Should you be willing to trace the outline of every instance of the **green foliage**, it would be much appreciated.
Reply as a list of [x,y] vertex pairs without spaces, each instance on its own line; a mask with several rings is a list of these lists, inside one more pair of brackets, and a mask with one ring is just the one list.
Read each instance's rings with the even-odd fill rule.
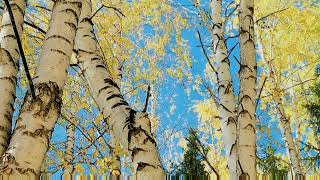
[[[307,159],[311,166],[320,168],[319,167],[320,163],[320,149],[314,146],[319,146],[320,142],[320,92],[320,82],[316,82],[310,89],[313,96],[313,98],[310,98],[310,100],[305,106],[309,113],[311,117],[308,122],[309,127],[312,129],[315,138],[312,140],[316,142],[310,142],[305,144],[306,146],[306,151],[310,152],[314,152],[315,155],[308,157]],[[316,145],[311,145],[314,144]]]
[[269,145],[265,151],[265,157],[258,159],[258,166],[261,170],[263,174],[271,174],[273,177],[278,176],[282,176],[287,174],[289,170],[289,166],[281,161],[281,158],[276,155],[275,153],[276,149],[273,147]]
[[[319,137],[320,135],[320,82],[317,82],[314,86],[310,88],[312,93],[313,95],[314,93],[314,98],[310,98],[313,99],[307,103],[306,106],[307,109],[311,116],[311,120],[310,118],[309,123],[310,126],[313,130],[315,137]],[[318,143],[320,143],[319,141]]]
[[194,130],[190,130],[189,134],[187,138],[188,143],[187,144],[187,149],[184,154],[184,159],[181,165],[181,168],[178,170],[179,174],[192,175],[199,176],[208,174],[205,170],[205,166],[203,162],[202,161],[203,159],[200,154],[199,149],[200,148],[197,141],[197,132]]

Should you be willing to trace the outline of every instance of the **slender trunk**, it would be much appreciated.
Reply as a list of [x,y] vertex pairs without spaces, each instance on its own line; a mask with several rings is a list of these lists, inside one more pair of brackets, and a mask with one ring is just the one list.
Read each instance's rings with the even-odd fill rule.
[[[67,128],[66,133],[67,133],[66,150],[66,159],[65,159],[68,164],[65,168],[64,173],[70,175],[72,175],[74,170],[73,165],[74,155],[75,137],[75,127],[72,123],[68,122],[67,124]],[[75,120],[74,116],[73,118],[72,116],[70,121],[74,122]]]
[[[14,109],[13,106],[15,99],[16,86],[19,62],[18,61],[20,56],[17,43],[16,38],[7,8],[6,9],[3,14],[0,36],[1,37],[0,46],[0,90],[1,94],[0,103],[0,155],[3,155],[8,145],[9,138],[11,131],[12,117]],[[9,2],[12,10],[18,32],[21,38],[22,29],[24,20],[24,16],[25,10],[27,5],[25,0],[13,0]]]
[[280,117],[280,125],[283,129],[284,136],[285,138],[285,142],[287,146],[287,148],[289,152],[290,159],[293,169],[294,173],[299,176],[299,175],[303,175],[303,173],[301,165],[301,160],[299,157],[299,152],[295,143],[292,136],[292,132],[290,124],[290,119],[288,118],[287,117],[284,109],[282,105],[283,104],[279,104],[278,112]]
[[[279,100],[275,100],[278,105],[277,104],[278,107],[279,121],[280,126],[283,128],[283,135],[285,139],[286,146],[289,152],[289,158],[295,174],[299,175],[303,175],[301,161],[298,157],[301,156],[297,150],[292,136],[292,132],[290,124],[290,120],[286,115],[282,102]],[[269,61],[265,59],[265,56],[263,44],[261,42],[261,37],[257,33],[257,38],[258,44],[260,48],[260,51],[262,59],[266,64],[270,71],[270,77],[273,81],[275,85],[274,91],[279,92],[280,92],[279,87],[281,82],[280,81],[276,74],[275,69]]]
[[8,148],[1,159],[1,173],[6,174],[21,174],[34,175],[40,173],[40,169],[46,153],[48,149],[52,132],[60,112],[62,91],[67,75],[67,70],[69,63],[71,54],[73,49],[74,39],[77,27],[78,18],[81,6],[81,1],[69,0],[57,0],[55,2],[48,32],[46,33],[45,44],[40,59],[39,65],[37,71],[37,78],[34,80],[36,93],[36,98],[33,100],[29,92],[26,104],[22,107],[21,114],[17,121],[17,125],[12,137]]
[[239,16],[240,28],[240,46],[241,64],[239,72],[240,76],[240,91],[238,113],[238,148],[239,164],[243,175],[249,175],[250,180],[254,180],[257,178],[256,167],[256,93],[257,71],[256,54],[254,36],[254,22],[253,18],[254,14],[254,0],[240,0],[240,12]]
[[234,93],[230,70],[230,63],[227,54],[227,48],[225,43],[223,26],[222,13],[222,0],[214,0],[211,2],[212,14],[212,18],[214,22],[212,34],[214,53],[211,61],[215,61],[218,63],[216,71],[216,76],[218,84],[218,92],[220,100],[218,110],[221,121],[223,138],[228,158],[228,166],[230,175],[230,179],[234,180],[237,179],[238,170],[237,169],[237,158],[236,154],[237,150],[236,133],[237,126],[236,121],[236,109]]
[[96,40],[93,33],[93,25],[91,19],[89,18],[91,14],[91,2],[86,1],[84,2],[78,29],[75,48],[78,54],[79,65],[84,72],[84,75],[88,82],[89,86],[94,98],[112,130],[112,136],[117,139],[119,139],[123,148],[129,151],[134,165],[134,169],[139,177],[144,178],[148,178],[144,175],[156,175],[157,177],[161,177],[164,173],[160,160],[156,145],[156,142],[151,133],[149,117],[143,112],[137,112],[130,107],[121,94],[118,86],[111,77],[99,53]]

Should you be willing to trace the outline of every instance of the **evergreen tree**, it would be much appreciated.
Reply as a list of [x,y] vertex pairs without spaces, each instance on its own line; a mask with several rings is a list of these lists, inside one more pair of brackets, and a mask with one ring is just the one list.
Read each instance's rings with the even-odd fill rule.
[[178,169],[179,174],[191,175],[196,176],[206,175],[208,174],[205,170],[205,166],[203,162],[203,158],[200,153],[199,150],[199,145],[197,141],[197,133],[195,130],[191,129],[187,138],[186,138],[188,142],[187,147],[187,149],[184,154],[184,159],[179,170]]
[[310,89],[312,94],[314,95],[313,98],[310,98],[310,102],[305,106],[311,116],[311,117],[308,122],[309,126],[313,131],[315,137],[316,143],[316,147],[310,144],[305,144],[305,149],[312,154],[314,155],[305,159],[308,161],[309,167],[314,169],[315,171],[319,170],[320,164],[320,114],[320,82],[318,82],[311,88]]
[[272,176],[273,180],[274,179],[277,177],[283,177],[288,174],[289,169],[288,165],[287,165],[280,160],[275,153],[276,149],[270,145],[268,145],[266,149],[264,151],[265,156],[261,158],[258,159],[258,166],[260,170],[261,168],[262,173],[267,175],[267,174]]

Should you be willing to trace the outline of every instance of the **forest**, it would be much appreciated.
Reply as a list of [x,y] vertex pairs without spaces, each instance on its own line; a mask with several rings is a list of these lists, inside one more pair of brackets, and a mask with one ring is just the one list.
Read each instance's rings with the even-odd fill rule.
[[62,179],[75,179],[84,176],[95,180],[96,176],[134,177],[138,179],[194,179],[240,180],[277,179],[314,180],[320,177],[320,0],[0,0],[0,179]]

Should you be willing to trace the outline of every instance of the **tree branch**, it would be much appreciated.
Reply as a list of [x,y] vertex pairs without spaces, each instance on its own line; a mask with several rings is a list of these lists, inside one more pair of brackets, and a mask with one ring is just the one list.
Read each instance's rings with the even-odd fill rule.
[[148,87],[147,95],[144,108],[142,112],[146,112],[148,107],[148,102],[151,95],[150,90],[150,84]]
[[258,96],[256,100],[256,109],[260,100],[261,94],[262,92],[267,79],[267,77],[265,77],[265,78],[259,92]]
[[45,31],[41,28],[38,26],[37,26],[34,24],[30,22],[24,21],[25,24],[37,30],[43,34],[45,35],[46,33],[46,31]]
[[105,7],[106,8],[112,9],[119,13],[124,17],[126,17],[120,10],[114,7],[102,5],[102,6],[95,11],[95,13],[89,18],[91,19],[103,8]]
[[214,67],[209,58],[208,54],[207,54],[202,41],[201,35],[199,31],[199,29],[197,32],[201,46],[203,52],[209,64],[214,72],[217,73],[217,72]]
[[259,19],[254,22],[257,23],[262,20],[277,13],[284,11],[290,8],[288,7],[283,9],[282,9],[271,13],[262,17]]

